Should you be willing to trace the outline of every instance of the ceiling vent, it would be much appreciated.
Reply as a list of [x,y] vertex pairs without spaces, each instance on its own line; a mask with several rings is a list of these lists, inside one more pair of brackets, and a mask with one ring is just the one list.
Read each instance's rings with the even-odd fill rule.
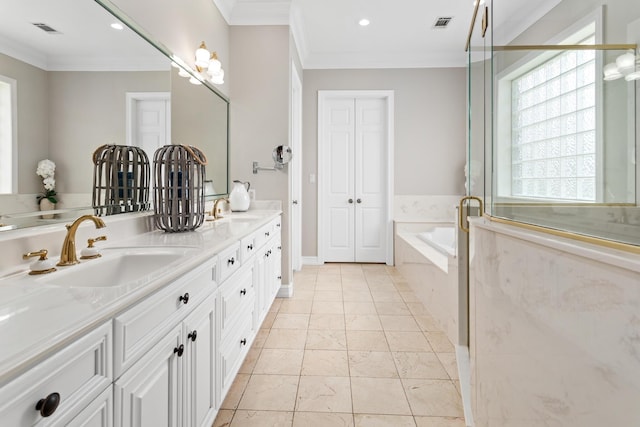
[[40,29],[49,34],[61,34],[61,33],[50,26],[44,23],[32,23],[32,25],[33,25]]
[[453,18],[451,17],[438,17],[435,22],[433,26],[435,28],[439,29],[443,29],[447,27],[450,22]]

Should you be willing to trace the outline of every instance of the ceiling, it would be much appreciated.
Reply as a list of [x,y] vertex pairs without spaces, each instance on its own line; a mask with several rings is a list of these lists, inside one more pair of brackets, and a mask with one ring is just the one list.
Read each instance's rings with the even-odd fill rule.
[[[473,0],[213,0],[230,25],[290,25],[305,69],[354,68],[406,68],[429,67],[457,67],[466,65],[465,45],[474,9]],[[562,0],[493,0],[494,9],[493,26],[499,29],[497,42],[501,44],[507,43]],[[452,17],[449,25],[443,29],[433,27],[438,17]],[[358,20],[366,17],[371,23],[366,27],[358,26]]]

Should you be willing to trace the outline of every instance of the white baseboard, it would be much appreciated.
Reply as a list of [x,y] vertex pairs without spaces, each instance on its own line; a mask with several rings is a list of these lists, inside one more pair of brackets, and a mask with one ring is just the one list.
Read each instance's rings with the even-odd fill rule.
[[321,265],[324,264],[320,262],[317,257],[302,257],[302,264],[305,265]]
[[281,284],[281,286],[278,291],[277,296],[279,298],[291,298],[293,295],[293,284],[291,283],[289,284]]
[[472,411],[471,398],[471,383],[470,385],[471,378],[470,359],[469,348],[465,346],[457,345],[455,347],[458,372],[460,383],[462,401],[465,420],[465,425],[468,427],[474,427],[474,423]]

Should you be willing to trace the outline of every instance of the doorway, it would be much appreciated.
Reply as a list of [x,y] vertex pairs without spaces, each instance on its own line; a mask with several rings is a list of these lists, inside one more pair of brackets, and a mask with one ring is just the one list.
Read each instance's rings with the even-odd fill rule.
[[291,92],[291,133],[290,138],[292,151],[293,155],[290,164],[290,179],[291,223],[291,263],[293,271],[300,271],[302,267],[301,243],[302,239],[302,135],[302,83],[298,72],[294,63],[292,61],[291,66],[292,85]]
[[126,144],[138,146],[143,149],[151,161],[156,150],[165,145],[170,144],[171,130],[171,117],[170,92],[143,92],[139,93],[129,92],[126,96]]
[[318,192],[319,196],[318,217],[318,258],[319,262],[364,262],[393,264],[392,216],[393,160],[393,91],[318,91]]

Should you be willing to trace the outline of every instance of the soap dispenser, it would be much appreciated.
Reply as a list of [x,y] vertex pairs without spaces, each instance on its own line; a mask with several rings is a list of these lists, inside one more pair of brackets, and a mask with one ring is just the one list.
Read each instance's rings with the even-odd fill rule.
[[229,196],[230,208],[233,212],[240,212],[247,211],[249,207],[250,203],[250,199],[248,191],[250,187],[250,182],[243,182],[238,180],[234,180],[233,183],[234,183],[233,188]]

